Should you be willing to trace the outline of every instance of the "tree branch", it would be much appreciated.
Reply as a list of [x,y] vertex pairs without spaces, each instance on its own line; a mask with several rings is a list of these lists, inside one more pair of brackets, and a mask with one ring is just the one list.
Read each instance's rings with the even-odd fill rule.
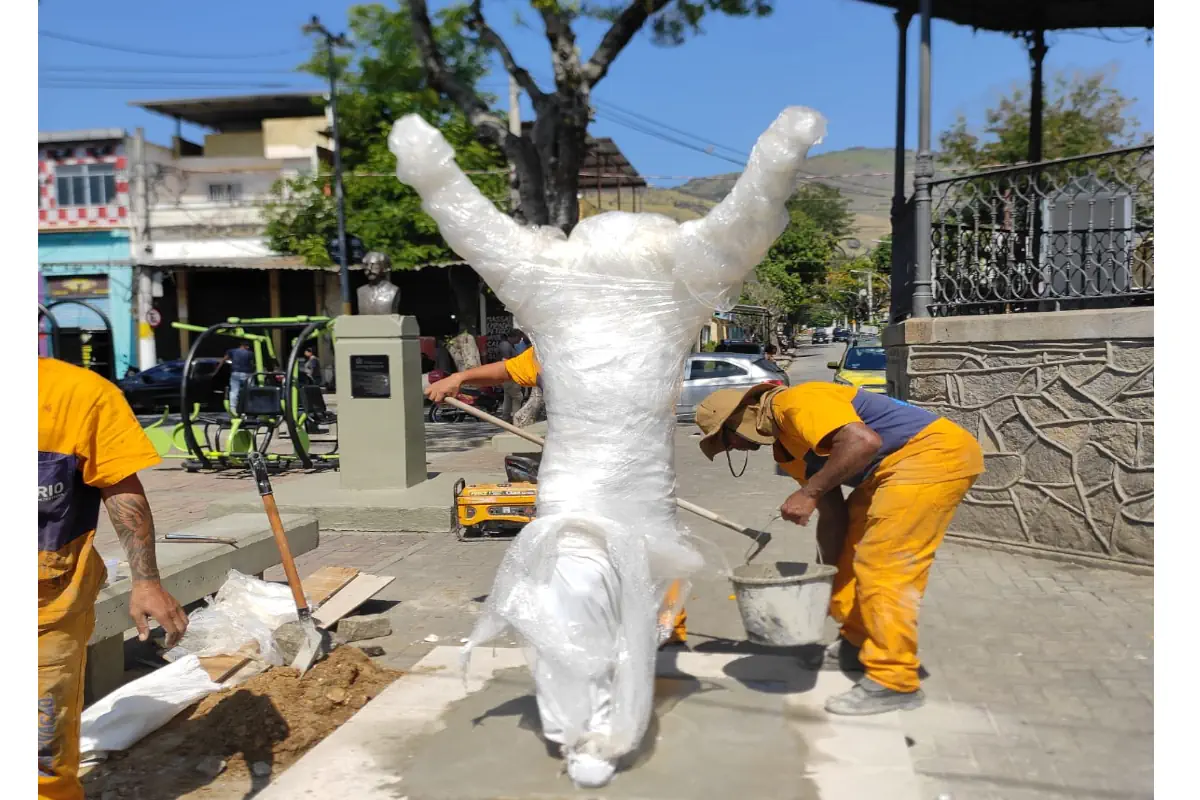
[[544,94],[537,85],[531,74],[517,63],[510,49],[500,36],[487,24],[482,12],[482,0],[472,0],[468,25],[480,38],[481,43],[499,53],[506,70],[529,95],[533,101],[540,100]]
[[631,0],[630,4],[617,16],[583,69],[583,76],[589,87],[593,87],[605,77],[612,63],[633,37],[645,24],[649,18],[669,4],[672,0]]
[[473,126],[498,145],[506,148],[509,132],[504,121],[490,111],[486,104],[472,88],[464,84],[448,69],[435,41],[426,0],[407,0],[412,24],[412,34],[421,56],[422,65],[432,87],[446,96],[460,108]]
[[551,48],[556,87],[570,91],[577,91],[581,83],[582,70],[580,65],[575,36],[568,19],[554,6],[544,2],[538,9],[543,21],[546,37]]

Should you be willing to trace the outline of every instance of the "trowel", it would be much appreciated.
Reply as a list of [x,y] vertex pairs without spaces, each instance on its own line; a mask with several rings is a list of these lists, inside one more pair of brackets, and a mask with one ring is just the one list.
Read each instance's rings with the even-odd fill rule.
[[281,563],[296,604],[299,622],[304,638],[291,665],[303,674],[330,651],[330,638],[328,633],[318,629],[303,591],[302,584],[294,562],[273,494],[265,459],[261,453],[254,451],[249,454],[248,463],[264,505],[281,558]]

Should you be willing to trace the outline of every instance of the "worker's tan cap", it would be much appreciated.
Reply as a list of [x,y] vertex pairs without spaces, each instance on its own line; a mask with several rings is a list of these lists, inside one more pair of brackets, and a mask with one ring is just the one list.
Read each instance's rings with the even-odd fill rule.
[[710,460],[728,448],[721,431],[726,428],[749,441],[762,445],[774,444],[775,438],[772,434],[760,431],[756,424],[759,416],[759,400],[763,394],[778,387],[770,383],[763,383],[746,389],[724,389],[715,391],[704,399],[696,408],[695,422],[704,434],[699,443],[701,451]]

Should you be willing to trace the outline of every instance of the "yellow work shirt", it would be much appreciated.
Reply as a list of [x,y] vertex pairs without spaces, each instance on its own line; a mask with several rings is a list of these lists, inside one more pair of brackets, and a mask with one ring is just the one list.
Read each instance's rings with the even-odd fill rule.
[[981,448],[973,436],[949,420],[895,399],[849,386],[811,381],[777,393],[771,400],[776,427],[775,460],[783,471],[803,484],[822,467],[829,452],[819,445],[825,437],[848,423],[862,422],[883,440],[879,453],[862,473],[846,481],[846,485],[856,486],[868,481],[874,484],[929,484],[975,476],[984,472]]
[[520,354],[503,362],[510,377],[514,382],[523,387],[533,387],[537,385],[540,372],[540,365],[536,358],[533,347],[529,347]]
[[68,616],[90,608],[105,577],[104,563],[92,546],[101,503],[101,490],[161,461],[117,386],[95,373],[51,358],[38,358],[38,464],[39,580],[38,584],[39,630],[55,626]]

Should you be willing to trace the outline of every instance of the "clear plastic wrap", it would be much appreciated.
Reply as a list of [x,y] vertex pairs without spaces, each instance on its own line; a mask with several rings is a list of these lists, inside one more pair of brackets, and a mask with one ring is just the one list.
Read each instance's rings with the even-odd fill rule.
[[274,665],[283,665],[283,658],[274,642],[274,631],[282,625],[297,618],[295,602],[287,585],[266,582],[230,569],[225,583],[205,606],[189,614],[188,628],[183,638],[164,657],[173,661],[186,655],[209,656],[235,653],[253,640],[259,644],[259,659]]
[[500,567],[482,616],[463,653],[512,628],[528,646],[545,736],[562,745],[572,779],[581,786],[606,783],[618,758],[638,747],[652,710],[655,653],[664,633],[658,617],[670,582],[691,575],[703,565],[676,513],[674,460],[675,407],[687,354],[713,309],[733,306],[745,278],[787,225],[786,203],[807,150],[824,136],[824,118],[808,108],[785,109],[760,139],[732,193],[704,218],[680,224],[662,215],[609,212],[582,220],[567,238],[555,228],[523,228],[497,210],[456,166],[452,149],[437,130],[412,114],[396,122],[389,140],[400,180],[414,187],[449,245],[473,266],[529,333],[540,361],[549,428],[539,476],[538,515],[512,542]]

